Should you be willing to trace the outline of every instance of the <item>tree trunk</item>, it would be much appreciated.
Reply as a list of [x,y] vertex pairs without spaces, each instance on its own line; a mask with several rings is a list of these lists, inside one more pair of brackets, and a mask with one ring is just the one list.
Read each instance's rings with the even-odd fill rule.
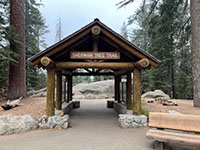
[[10,0],[10,24],[14,27],[15,31],[15,32],[19,37],[19,39],[18,40],[22,43],[19,45],[17,45],[11,42],[10,45],[11,49],[18,54],[18,59],[17,57],[18,63],[17,65],[14,65],[10,64],[9,84],[8,89],[8,98],[10,99],[14,99],[18,98],[22,96],[25,97],[26,95],[26,71],[25,44],[25,21],[24,16],[25,18],[24,11],[24,0]]
[[193,90],[194,106],[196,107],[200,107],[200,22],[199,24],[200,18],[200,0],[191,0],[191,5],[190,9],[191,13],[191,17],[192,25],[191,23],[192,31],[192,61],[193,79]]

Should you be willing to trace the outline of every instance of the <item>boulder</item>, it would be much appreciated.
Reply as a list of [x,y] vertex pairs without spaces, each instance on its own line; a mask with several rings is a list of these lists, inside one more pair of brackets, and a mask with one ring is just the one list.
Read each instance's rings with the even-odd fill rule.
[[[77,100],[82,99],[99,99],[110,98],[114,97],[114,80],[104,80],[106,81],[101,81],[90,83],[82,83],[78,84],[73,87],[73,99]],[[33,97],[46,97],[46,88],[43,88],[43,89],[36,91],[29,91],[27,95]]]
[[0,135],[4,135],[18,133],[27,131],[32,130],[38,128],[39,124],[38,126],[37,120],[36,122],[30,115],[19,116],[11,115],[2,115],[4,116],[0,116]]
[[114,95],[114,80],[104,80],[106,81],[101,81],[90,83],[81,83],[74,86],[73,89],[74,96],[72,97],[75,99],[97,99],[108,98],[112,98]]
[[159,90],[154,90],[156,91],[151,91],[143,94],[142,97],[143,98],[161,98],[170,99],[169,95],[165,94],[163,91]]
[[69,125],[69,115],[59,116],[60,115],[56,115],[48,118],[46,116],[42,116],[40,119],[40,124],[39,124],[41,128],[45,128],[50,129],[54,128],[67,129]]

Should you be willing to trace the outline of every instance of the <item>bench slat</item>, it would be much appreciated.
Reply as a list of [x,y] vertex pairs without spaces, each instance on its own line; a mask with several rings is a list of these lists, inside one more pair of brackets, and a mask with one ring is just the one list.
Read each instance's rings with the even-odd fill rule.
[[152,140],[163,142],[167,142],[177,144],[181,144],[187,146],[200,147],[200,136],[196,135],[187,134],[181,133],[177,133],[165,131],[159,130],[154,130],[150,129],[146,134],[146,137],[149,139],[154,139]]
[[160,113],[155,112],[151,112],[149,115],[149,127],[156,128],[171,129],[176,130],[187,131],[196,132],[200,132],[200,116],[198,115],[192,115],[178,114]]

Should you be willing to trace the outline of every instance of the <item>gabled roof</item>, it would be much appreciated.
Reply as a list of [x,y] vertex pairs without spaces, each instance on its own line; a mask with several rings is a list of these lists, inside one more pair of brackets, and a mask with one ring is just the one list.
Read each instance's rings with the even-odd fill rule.
[[68,46],[74,43],[82,38],[91,32],[91,28],[96,25],[100,27],[102,31],[102,33],[112,41],[117,44],[130,54],[135,56],[139,59],[145,58],[149,59],[151,65],[155,67],[157,67],[160,62],[159,60],[150,54],[143,50],[138,47],[129,41],[124,38],[120,35],[104,24],[97,19],[94,20],[94,21],[85,26],[79,30],[68,36],[60,41],[56,43],[44,50],[36,54],[27,60],[29,61],[33,64],[31,65],[37,65],[40,63],[40,59],[45,56],[51,57],[59,52],[63,50]]

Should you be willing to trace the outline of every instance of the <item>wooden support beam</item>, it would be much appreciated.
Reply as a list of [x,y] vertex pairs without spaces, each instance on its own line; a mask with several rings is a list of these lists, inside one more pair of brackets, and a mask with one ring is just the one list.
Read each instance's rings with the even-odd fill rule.
[[98,73],[94,72],[88,73],[81,72],[83,73],[79,72],[75,72],[71,74],[74,76],[112,76],[115,74],[112,72],[103,72]]
[[69,80],[70,78],[70,102],[72,99],[72,93],[73,83],[72,76],[70,76]]
[[120,92],[120,88],[121,76],[119,75],[116,77],[118,78],[117,82],[118,80],[117,87],[117,92],[118,90],[117,94],[118,98],[118,103],[121,103],[120,95],[121,93]]
[[46,105],[46,115],[49,116],[53,116],[55,112],[54,111],[54,104],[55,88],[55,68],[48,68],[47,71],[47,90]]
[[121,103],[120,96],[120,86],[121,76],[117,75],[119,76],[115,76],[115,101],[118,101],[116,102]]
[[127,109],[132,109],[132,105],[131,96],[132,95],[131,92],[132,94],[131,87],[131,80],[132,82],[131,77],[131,71],[128,71],[127,74],[126,89],[126,101]]
[[61,71],[57,71],[56,73],[57,77],[56,84],[56,108],[57,110],[61,110],[62,108],[62,72]]
[[95,26],[91,29],[92,33],[93,37],[92,35],[93,39],[93,51],[96,52],[98,51],[98,45],[99,39],[99,35],[101,31],[101,28],[98,26]]
[[115,75],[123,75],[127,73],[127,70],[117,70],[119,71],[115,71]]
[[133,114],[138,115],[142,114],[141,113],[141,70],[136,68],[133,70],[133,108],[132,106],[133,110]]
[[135,66],[139,69],[144,69],[149,67],[149,60],[145,58],[144,58],[139,61],[135,63]]
[[56,66],[55,65],[55,64],[50,58],[46,57],[42,57],[40,61],[43,66],[49,68]]
[[117,85],[118,81],[116,80],[118,80],[117,76],[115,76],[114,83],[114,93],[115,101],[118,101],[117,89],[118,89]]
[[68,93],[67,96],[67,102],[69,103],[72,99],[72,76],[70,75],[67,76],[68,80],[68,84],[66,85],[68,85],[67,92]]
[[64,85],[64,100],[66,103],[67,98],[66,100],[66,93],[67,95],[66,88],[66,80],[65,78]]
[[106,69],[131,69],[135,68],[135,64],[133,63],[127,63],[129,62],[125,63],[127,62],[123,63],[124,62],[120,63],[97,63],[99,62],[95,63],[81,62],[58,62],[60,63],[56,63],[56,67],[59,68],[64,69],[68,69],[83,68],[91,68]]

